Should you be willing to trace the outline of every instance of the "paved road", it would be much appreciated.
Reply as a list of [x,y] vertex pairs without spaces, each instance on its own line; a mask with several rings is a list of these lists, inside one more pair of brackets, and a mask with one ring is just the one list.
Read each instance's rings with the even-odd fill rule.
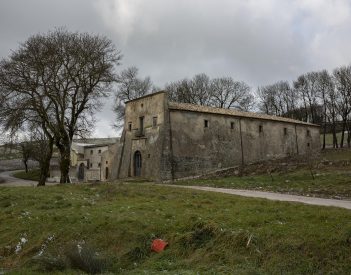
[[250,190],[243,190],[222,188],[195,186],[168,185],[166,185],[172,187],[185,188],[206,191],[223,193],[236,195],[248,197],[263,198],[271,200],[285,201],[290,202],[297,202],[307,204],[323,206],[331,206],[349,209],[351,209],[351,200],[343,200],[329,199],[310,197],[293,195],[277,193],[270,192],[266,192]]
[[9,171],[1,172],[0,174],[0,178],[1,178],[5,179],[5,183],[1,183],[0,186],[30,186],[35,187],[37,184],[37,182],[35,181],[19,179],[12,176],[12,174],[22,170],[16,170],[14,171]]

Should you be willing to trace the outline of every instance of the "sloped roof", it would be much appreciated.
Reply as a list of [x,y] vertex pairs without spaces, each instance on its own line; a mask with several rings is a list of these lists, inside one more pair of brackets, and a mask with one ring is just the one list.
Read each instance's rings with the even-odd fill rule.
[[309,123],[293,119],[282,117],[263,114],[250,112],[245,112],[232,109],[217,108],[213,107],[199,105],[184,103],[173,102],[169,102],[169,109],[186,111],[197,112],[225,115],[248,118],[266,120],[284,122],[296,124],[300,124],[308,126],[319,127],[319,125]]

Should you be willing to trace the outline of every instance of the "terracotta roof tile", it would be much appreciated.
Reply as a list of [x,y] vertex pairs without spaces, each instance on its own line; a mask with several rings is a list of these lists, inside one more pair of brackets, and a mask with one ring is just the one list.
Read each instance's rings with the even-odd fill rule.
[[309,123],[301,121],[283,117],[269,115],[257,113],[249,112],[245,112],[232,109],[228,109],[211,107],[185,103],[169,102],[169,109],[181,110],[188,111],[196,112],[209,113],[227,115],[239,117],[268,120],[274,121],[285,122],[289,123],[306,125],[310,126],[319,127],[319,125]]

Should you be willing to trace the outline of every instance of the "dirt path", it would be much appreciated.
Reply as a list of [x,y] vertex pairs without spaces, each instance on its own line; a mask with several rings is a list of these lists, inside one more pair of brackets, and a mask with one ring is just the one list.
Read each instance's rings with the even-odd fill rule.
[[263,198],[271,200],[274,200],[290,202],[297,202],[307,204],[323,206],[331,206],[349,209],[351,209],[351,200],[343,200],[329,199],[310,197],[293,195],[277,193],[270,192],[266,192],[250,190],[243,190],[222,188],[195,186],[170,185],[165,185],[167,186],[181,188],[186,188],[190,189],[206,191],[223,193],[242,196],[248,197]]
[[12,174],[22,170],[16,170],[14,171],[9,171],[1,172],[0,174],[0,178],[1,178],[5,179],[5,183],[1,183],[0,186],[0,187],[5,186],[12,186],[10,187],[17,186],[30,186],[35,187],[37,184],[37,182],[35,181],[19,179],[12,176]]

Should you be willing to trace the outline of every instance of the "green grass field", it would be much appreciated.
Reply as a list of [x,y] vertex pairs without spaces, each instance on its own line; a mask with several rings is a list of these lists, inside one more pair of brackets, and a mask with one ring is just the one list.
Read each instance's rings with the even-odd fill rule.
[[23,171],[17,172],[13,174],[14,177],[22,179],[29,180],[38,181],[40,177],[40,170],[38,169],[32,169],[34,170],[29,170],[27,174],[25,171]]
[[[279,274],[348,274],[351,269],[351,212],[343,209],[271,201],[196,191],[175,189],[150,184],[132,183],[130,184],[70,185],[39,188],[2,188],[0,194],[0,267],[11,274],[38,274],[48,272],[55,274],[76,274],[100,272],[109,272],[115,274]],[[169,242],[169,246],[163,253],[157,254],[150,251],[150,243],[155,238],[162,238]]]
[[[318,197],[351,199],[351,150],[343,149],[345,150],[329,150],[322,152],[320,156],[314,162],[313,168],[309,169],[308,164],[304,167],[291,171],[281,171],[270,174],[267,172],[262,174],[245,176],[240,177],[236,176],[208,179],[201,179],[177,181],[176,184],[181,185],[193,185],[217,187],[268,191]],[[320,162],[325,164],[319,165]]]
[[293,194],[329,198],[336,198],[351,199],[351,172],[346,170],[342,171],[337,171],[317,170],[313,171],[315,178],[313,179],[310,171],[306,170],[299,170],[299,171],[284,173],[276,173],[263,175],[236,177],[230,177],[214,179],[199,179],[175,182],[176,184],[183,185],[192,185],[218,187],[240,189],[246,189],[264,191],[268,191]]

